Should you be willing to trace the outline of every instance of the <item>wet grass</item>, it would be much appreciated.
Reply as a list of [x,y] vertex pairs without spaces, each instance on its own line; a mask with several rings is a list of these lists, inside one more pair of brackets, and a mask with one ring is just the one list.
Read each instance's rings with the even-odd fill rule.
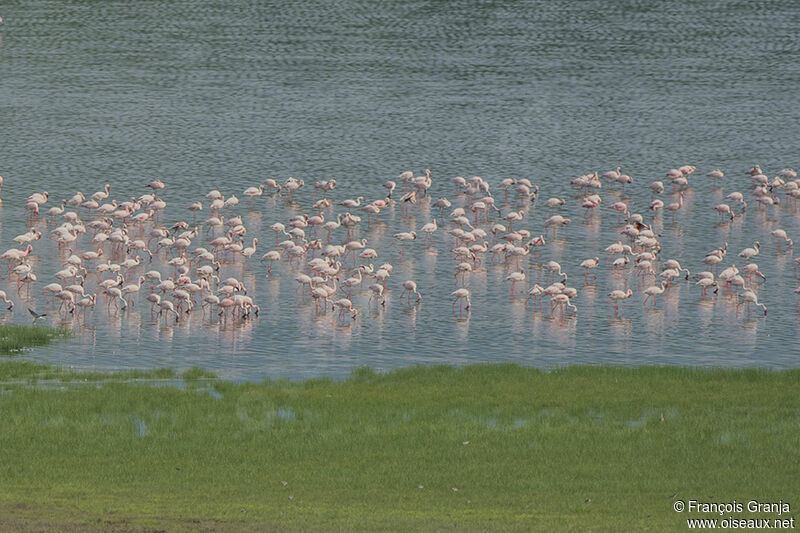
[[[33,388],[28,382],[0,387],[0,512],[18,529],[135,530],[166,529],[368,531],[686,530],[685,517],[672,511],[674,499],[790,501],[800,493],[800,398],[800,371],[710,370],[664,367],[572,367],[550,372],[510,365],[479,365],[460,368],[444,367],[410,368],[383,375],[359,368],[348,380],[272,381],[238,384],[212,380],[200,368],[184,374],[185,388],[148,386],[116,380]],[[13,363],[16,374],[42,375],[43,369]],[[56,524],[36,525],[42,515]]]
[[68,382],[81,381],[79,382],[150,380],[173,380],[180,381],[183,376],[171,368],[163,368],[148,370],[131,370],[119,371],[111,373],[103,372],[76,371],[24,361],[1,361],[0,366],[0,382],[21,382],[33,384],[45,381]]
[[49,344],[52,340],[63,337],[70,335],[68,330],[56,328],[27,326],[19,325],[0,325],[0,353],[5,355],[17,353],[27,348]]

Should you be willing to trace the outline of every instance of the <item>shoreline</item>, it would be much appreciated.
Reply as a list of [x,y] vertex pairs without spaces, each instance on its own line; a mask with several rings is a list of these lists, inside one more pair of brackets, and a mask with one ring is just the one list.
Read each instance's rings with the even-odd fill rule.
[[575,370],[592,369],[599,371],[640,372],[662,371],[725,373],[757,373],[776,374],[796,372],[800,375],[800,367],[724,366],[706,366],[671,364],[646,364],[636,365],[603,363],[593,364],[579,362],[546,367],[507,362],[480,362],[464,364],[450,364],[446,363],[422,364],[380,370],[369,366],[355,366],[344,376],[289,377],[268,375],[253,379],[230,379],[220,376],[216,372],[197,366],[184,369],[165,367],[101,370],[80,369],[13,358],[20,354],[15,352],[10,358],[7,353],[5,359],[0,359],[0,385],[28,384],[33,383],[46,384],[123,383],[165,385],[173,384],[180,389],[197,382],[259,385],[277,382],[300,384],[308,382],[327,381],[334,383],[344,383],[365,375],[384,377],[412,370],[427,370],[446,369],[457,371],[479,367],[512,367],[545,375],[558,374]]

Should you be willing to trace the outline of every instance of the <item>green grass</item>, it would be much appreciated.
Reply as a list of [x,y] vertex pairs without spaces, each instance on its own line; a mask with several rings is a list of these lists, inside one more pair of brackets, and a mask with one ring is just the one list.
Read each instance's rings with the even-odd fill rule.
[[22,382],[33,384],[44,381],[71,382],[77,381],[86,382],[111,381],[154,380],[171,380],[180,381],[182,377],[172,368],[162,368],[147,370],[127,370],[110,373],[102,372],[74,371],[26,361],[2,361],[0,365],[0,382]]
[[0,325],[0,354],[11,354],[19,352],[26,348],[38,346],[47,344],[57,338],[69,335],[68,330],[57,328],[25,326],[21,325]]
[[571,367],[551,372],[509,365],[478,365],[461,368],[444,367],[410,368],[383,375],[359,368],[349,380],[272,381],[238,384],[213,380],[199,369],[185,373],[185,388],[148,386],[110,379],[45,387],[31,387],[24,374],[40,376],[46,369],[15,367],[21,383],[0,387],[0,530],[165,530],[430,531],[595,531],[686,530],[685,515],[673,512],[674,499],[714,501],[790,501],[795,509],[800,495],[800,371],[711,370],[665,367]]

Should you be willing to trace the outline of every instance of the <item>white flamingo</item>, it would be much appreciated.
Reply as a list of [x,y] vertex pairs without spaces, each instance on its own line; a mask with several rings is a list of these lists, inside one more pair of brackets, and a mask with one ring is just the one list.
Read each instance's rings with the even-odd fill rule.
[[653,301],[653,307],[656,308],[656,296],[664,293],[670,282],[664,279],[659,286],[651,286],[644,290],[644,294],[646,295],[642,305],[646,304],[648,299],[652,297]]
[[452,307],[454,313],[455,302],[459,302],[459,309],[461,313],[464,300],[466,300],[466,310],[469,310],[471,306],[470,293],[469,289],[463,288],[459,288],[451,293],[451,296],[456,298],[453,302]]
[[404,290],[400,297],[401,301],[404,295],[408,296],[407,297],[407,302],[410,306],[410,298],[412,293],[417,296],[416,302],[420,302],[422,299],[422,294],[418,291],[416,282],[412,280],[406,280],[402,284]]

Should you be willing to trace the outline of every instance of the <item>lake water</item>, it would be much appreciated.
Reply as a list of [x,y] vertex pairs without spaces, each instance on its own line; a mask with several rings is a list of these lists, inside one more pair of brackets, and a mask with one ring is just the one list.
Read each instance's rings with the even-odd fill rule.
[[[360,230],[383,260],[394,263],[386,309],[367,311],[367,289],[353,297],[363,315],[346,327],[295,297],[294,273],[281,263],[268,281],[263,266],[224,265],[224,275],[241,277],[263,311],[258,319],[219,325],[195,315],[176,325],[153,319],[143,300],[131,311],[110,318],[103,303],[87,319],[62,319],[76,333],[72,339],[26,353],[26,359],[85,369],[204,366],[227,378],[344,376],[358,364],[383,369],[419,364],[509,361],[545,367],[570,363],[659,364],[796,367],[800,316],[794,311],[795,272],[791,254],[777,254],[769,231],[781,227],[800,239],[800,210],[787,204],[761,212],[751,200],[746,170],[759,163],[770,177],[784,167],[798,166],[800,43],[795,33],[800,7],[797,3],[707,2],[247,2],[234,2],[29,2],[0,5],[0,173],[4,178],[0,224],[2,250],[15,246],[10,239],[26,230],[24,199],[34,191],[49,190],[52,205],[80,190],[90,194],[108,183],[119,200],[144,193],[143,184],[157,177],[165,180],[166,223],[189,217],[183,207],[212,189],[235,195],[267,178],[337,179],[333,199],[383,197],[382,183],[405,170],[433,171],[432,199],[447,195],[456,207],[464,202],[449,180],[455,175],[481,176],[496,188],[501,178],[528,178],[540,187],[540,201],[517,227],[539,234],[549,213],[542,201],[555,195],[569,200],[558,212],[574,220],[544,247],[542,261],[559,260],[580,292],[577,317],[560,320],[524,307],[524,297],[510,298],[505,268],[492,264],[468,278],[473,304],[469,314],[451,313],[452,239],[440,229],[432,251],[415,242],[404,260],[392,245],[392,234],[430,221],[437,212],[421,201],[406,219],[397,209],[383,213],[384,224]],[[641,284],[601,266],[597,283],[585,288],[579,263],[617,240],[617,216],[606,208],[586,221],[568,181],[578,175],[621,167],[635,179],[625,199],[635,211],[647,212],[650,183],[681,164],[697,165],[685,206],[672,225],[669,215],[656,224],[665,258],[676,258],[695,272],[705,252],[729,242],[728,266],[740,250],[758,238],[764,247],[756,259],[769,281],[758,291],[770,314],[736,312],[734,301],[722,294],[700,301],[699,288],[684,281],[659,300],[657,309],[642,308]],[[269,225],[311,208],[311,186],[299,190],[300,210],[263,196],[252,213],[240,208],[250,238],[259,237],[259,258],[275,240]],[[743,217],[722,225],[711,208],[732,190],[744,191],[751,206]],[[46,284],[61,266],[54,243],[44,238],[34,244],[34,270]],[[7,322],[30,323],[25,307],[46,308],[41,295],[25,302],[5,273],[0,284],[17,302],[16,312],[2,315]],[[609,290],[630,286],[635,293],[616,320],[604,302]],[[400,281],[416,279],[425,299],[415,308],[399,303]],[[525,268],[532,283],[545,281],[540,261],[526,259]],[[716,189],[704,173],[721,167],[727,174]],[[621,195],[603,188],[604,208]],[[51,310],[51,325],[63,323]],[[162,258],[152,266],[167,271]]]

